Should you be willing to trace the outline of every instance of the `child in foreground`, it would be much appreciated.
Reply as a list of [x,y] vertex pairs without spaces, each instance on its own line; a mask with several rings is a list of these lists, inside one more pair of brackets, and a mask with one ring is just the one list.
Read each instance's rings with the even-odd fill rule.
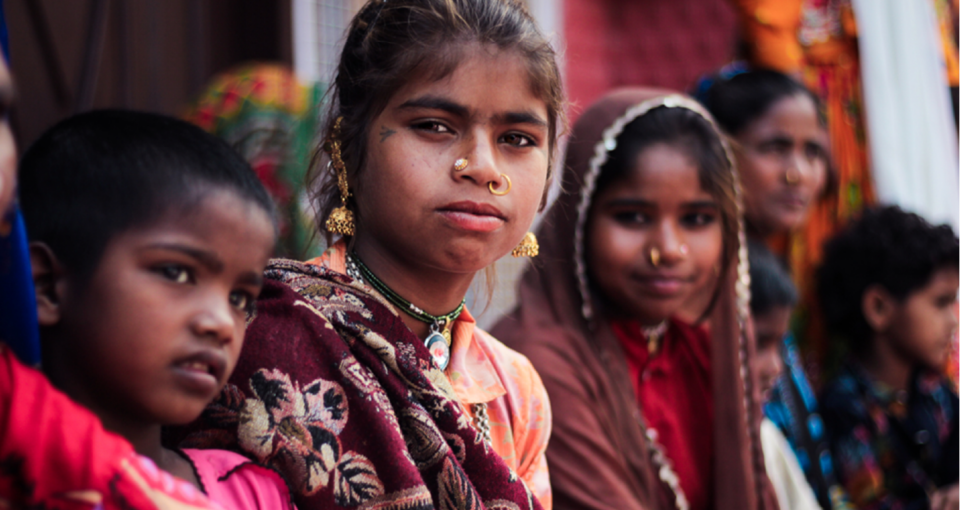
[[[0,508],[58,508],[112,510],[180,510],[223,509],[211,502],[191,485],[157,469],[153,462],[135,453],[130,444],[122,438],[105,430],[97,417],[56,390],[40,372],[24,365],[37,363],[40,353],[35,316],[32,279],[27,261],[27,244],[21,220],[17,219],[13,229],[0,234],[0,245],[7,244],[0,256],[0,271],[13,278],[0,285],[0,404],[0,462],[4,467],[0,473]],[[16,151],[5,114],[0,124],[0,212],[11,212],[16,190]],[[0,112],[7,112],[11,106],[13,86],[5,61],[0,56]]]
[[[749,242],[751,308],[758,354],[754,360],[754,368],[757,373],[762,397],[764,401],[768,400],[783,371],[783,363],[780,352],[783,338],[788,334],[791,314],[798,298],[796,288],[785,269],[771,252],[760,242]],[[816,509],[820,508],[812,489],[807,481],[791,446],[778,427],[769,418],[763,417],[760,432],[766,471],[774,488],[781,510]]]
[[19,170],[21,200],[29,237],[41,335],[43,369],[54,385],[98,416],[105,428],[126,438],[138,453],[152,460],[157,466],[193,484],[226,508],[290,508],[290,497],[280,476],[232,452],[209,450],[172,451],[161,446],[161,427],[193,421],[226,382],[240,353],[246,326],[262,284],[262,274],[276,240],[276,222],[272,203],[250,167],[223,142],[186,122],[150,114],[118,111],[100,111],[75,116],[50,129],[25,154]]
[[949,352],[950,341],[957,328],[958,257],[960,253],[957,236],[948,225],[932,226],[920,217],[894,206],[869,210],[826,245],[824,262],[818,273],[819,297],[829,331],[844,341],[851,357],[822,395],[822,410],[840,480],[856,507],[874,509],[957,508],[958,456],[958,397],[940,371]]

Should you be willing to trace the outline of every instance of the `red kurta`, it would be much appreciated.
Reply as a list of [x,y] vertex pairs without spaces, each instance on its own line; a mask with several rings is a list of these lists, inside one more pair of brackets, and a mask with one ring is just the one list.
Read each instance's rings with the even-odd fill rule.
[[612,329],[622,345],[626,355],[631,381],[648,427],[655,429],[660,443],[671,462],[692,510],[712,509],[713,489],[713,403],[711,387],[709,335],[702,329],[672,319],[656,354],[649,355],[646,338],[637,321],[614,322]]

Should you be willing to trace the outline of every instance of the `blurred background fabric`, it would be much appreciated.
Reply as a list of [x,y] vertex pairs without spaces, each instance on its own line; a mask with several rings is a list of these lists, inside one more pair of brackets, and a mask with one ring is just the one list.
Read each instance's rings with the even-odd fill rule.
[[241,65],[215,77],[209,86],[186,112],[185,119],[224,139],[249,162],[277,205],[280,215],[280,236],[276,252],[278,256],[303,260],[320,255],[320,237],[313,219],[313,209],[309,204],[305,183],[307,172],[318,142],[317,132],[319,105],[322,88],[320,84],[305,85],[296,78],[290,68],[281,64],[250,63]]

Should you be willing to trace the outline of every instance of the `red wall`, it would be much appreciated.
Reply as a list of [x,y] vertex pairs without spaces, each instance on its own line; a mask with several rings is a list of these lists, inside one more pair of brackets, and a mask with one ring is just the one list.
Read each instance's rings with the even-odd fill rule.
[[736,17],[727,0],[564,0],[564,35],[566,46],[566,79],[567,91],[573,105],[571,119],[601,95],[612,88],[629,85],[646,85],[682,90],[688,89],[700,75],[718,68],[733,59],[736,42]]

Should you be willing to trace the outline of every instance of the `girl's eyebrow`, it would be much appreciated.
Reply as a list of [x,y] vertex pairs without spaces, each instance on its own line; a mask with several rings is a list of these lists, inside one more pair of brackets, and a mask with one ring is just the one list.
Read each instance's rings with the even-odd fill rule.
[[441,110],[462,118],[468,118],[470,115],[469,109],[465,106],[454,102],[439,96],[428,95],[408,100],[398,106],[397,109],[432,109]]
[[759,144],[771,144],[773,143],[785,145],[793,145],[793,139],[788,135],[778,132],[764,138],[760,140]]
[[542,128],[547,128],[547,123],[532,111],[520,111],[518,112],[509,112],[496,114],[493,118],[494,122],[498,124],[530,124]]
[[[471,117],[469,108],[445,98],[433,95],[426,95],[405,101],[396,108],[401,109],[432,109],[441,110],[464,119]],[[546,127],[548,123],[531,110],[499,113],[493,116],[492,120],[498,124],[529,124],[541,127]]]
[[[604,205],[607,207],[640,207],[657,208],[657,203],[651,200],[631,198],[622,198],[609,201]],[[702,208],[717,209],[719,206],[716,201],[708,200],[700,200],[682,203],[682,207],[691,208]]]
[[619,199],[612,200],[606,203],[606,207],[655,207],[658,205],[653,201],[643,199],[627,198],[621,198]]
[[718,209],[719,207],[718,202],[711,200],[703,200],[699,201],[693,201],[682,204],[683,207],[694,208],[699,208]]
[[212,272],[217,273],[221,272],[224,268],[224,264],[217,255],[213,252],[175,243],[156,243],[148,245],[144,249],[146,250],[153,249],[174,251],[182,253],[196,260]]

